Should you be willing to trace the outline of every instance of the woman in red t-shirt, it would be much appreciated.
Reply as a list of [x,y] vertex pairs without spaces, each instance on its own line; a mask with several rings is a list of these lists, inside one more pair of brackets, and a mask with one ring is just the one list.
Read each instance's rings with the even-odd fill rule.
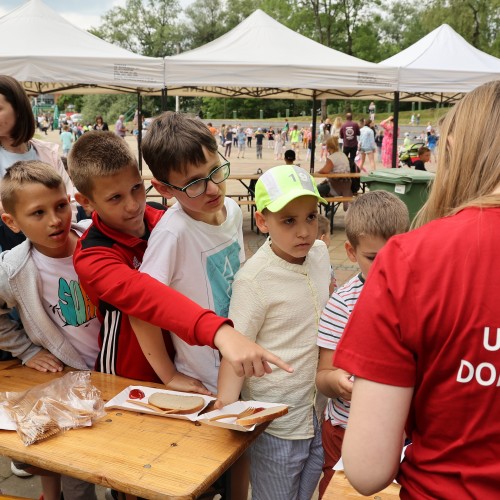
[[[392,238],[377,256],[335,355],[335,365],[355,375],[350,416],[343,447],[343,460],[348,479],[362,494],[369,495],[385,487],[396,477],[401,486],[401,499],[458,498],[496,498],[500,489],[500,400],[498,392],[500,384],[500,267],[497,262],[500,234],[500,80],[480,86],[464,97],[446,116],[442,124],[437,173],[427,202],[414,221],[415,230]],[[400,464],[404,430],[411,441]]]

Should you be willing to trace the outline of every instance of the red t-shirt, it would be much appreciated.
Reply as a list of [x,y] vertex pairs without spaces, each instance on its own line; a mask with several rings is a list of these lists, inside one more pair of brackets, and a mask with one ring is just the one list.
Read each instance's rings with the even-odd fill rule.
[[470,207],[454,216],[434,221],[417,230],[392,238],[377,257],[336,352],[335,365],[363,378],[385,384],[415,388],[406,428],[413,443],[408,449],[398,476],[402,489],[401,498],[491,499],[500,496],[500,295],[500,267],[497,255],[500,250],[500,208],[479,209]]

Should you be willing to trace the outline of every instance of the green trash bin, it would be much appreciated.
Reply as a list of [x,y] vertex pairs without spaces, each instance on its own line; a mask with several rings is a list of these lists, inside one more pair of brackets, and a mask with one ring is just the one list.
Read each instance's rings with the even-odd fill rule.
[[392,193],[402,200],[408,208],[411,221],[426,201],[431,183],[436,174],[430,172],[405,168],[391,168],[372,171],[367,175],[361,177],[361,182],[365,183],[370,191],[379,190],[387,191]]

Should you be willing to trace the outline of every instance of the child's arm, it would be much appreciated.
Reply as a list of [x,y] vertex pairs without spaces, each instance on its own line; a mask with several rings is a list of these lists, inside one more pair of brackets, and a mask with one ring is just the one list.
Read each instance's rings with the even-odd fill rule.
[[138,340],[140,346],[146,358],[158,376],[168,389],[185,392],[194,392],[211,396],[211,392],[198,380],[178,372],[176,369],[167,352],[162,333],[160,328],[133,317],[129,317],[130,322]]
[[218,388],[217,399],[214,405],[214,409],[219,409],[226,405],[234,402],[239,399],[244,380],[244,378],[237,375],[228,361],[223,357],[219,370],[218,379]]
[[318,335],[318,339],[317,343],[320,348],[319,360],[316,377],[316,386],[321,393],[330,398],[341,397],[349,401],[351,397],[353,383],[349,380],[351,375],[343,370],[335,367],[333,363],[333,356],[338,343],[340,340],[350,315],[350,311],[342,296],[337,293],[333,293],[322,312],[319,323]]
[[33,343],[24,329],[20,327],[19,323],[9,317],[11,309],[7,307],[4,301],[0,306],[0,349],[10,352],[13,356],[18,358],[29,367],[44,372],[48,371],[53,372],[61,371],[63,368],[63,363],[48,351]]
[[351,398],[353,383],[350,379],[352,375],[344,370],[337,368],[333,365],[333,355],[334,351],[326,348],[320,347],[320,351],[319,360],[316,377],[316,386],[321,393],[330,398],[341,397],[346,400],[350,400]]
[[[238,375],[259,376],[270,372],[269,362],[291,373],[294,369],[278,357],[247,339],[232,327],[232,322],[226,318],[219,317],[212,311],[204,309],[183,295],[146,274],[131,268],[124,262],[119,250],[114,247],[93,247],[82,249],[80,241],[74,255],[74,265],[83,287],[89,295],[93,303],[97,303],[101,300],[113,305],[125,314],[147,321],[153,321],[156,326],[174,333],[190,345],[207,345],[217,348],[229,361]],[[164,307],[167,302],[172,307]]]

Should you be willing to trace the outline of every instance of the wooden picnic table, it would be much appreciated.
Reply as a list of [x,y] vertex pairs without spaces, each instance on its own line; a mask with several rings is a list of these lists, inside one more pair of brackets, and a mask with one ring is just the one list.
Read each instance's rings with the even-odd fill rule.
[[343,471],[336,471],[327,488],[323,497],[323,500],[347,500],[363,498],[370,498],[376,500],[395,500],[399,499],[400,486],[395,483],[390,484],[387,488],[375,494],[368,497],[360,494],[352,487]]
[[[15,431],[0,430],[0,454],[50,470],[148,499],[195,499],[212,485],[265,429],[267,425],[260,425],[252,432],[240,432],[187,421],[122,410],[108,410],[107,415],[90,427],[70,430],[27,447],[22,442]],[[43,373],[20,365],[18,361],[0,362],[0,387],[2,391],[22,391],[39,384],[53,380],[72,370],[56,373]],[[103,400],[107,401],[130,385],[139,385],[165,388],[161,385],[135,381],[113,375],[91,372],[91,381],[101,391]],[[226,494],[230,488],[227,483]]]

